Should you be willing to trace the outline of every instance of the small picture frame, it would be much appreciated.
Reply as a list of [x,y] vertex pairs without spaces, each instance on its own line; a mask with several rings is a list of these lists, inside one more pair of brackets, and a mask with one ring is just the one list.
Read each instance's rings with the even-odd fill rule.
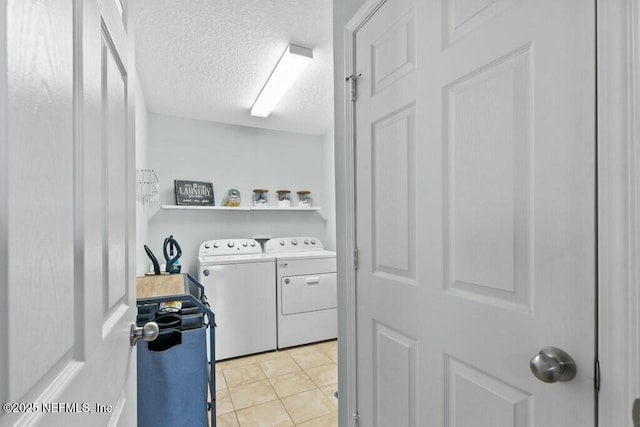
[[208,206],[214,206],[214,195],[212,183],[186,180],[174,180],[176,205]]

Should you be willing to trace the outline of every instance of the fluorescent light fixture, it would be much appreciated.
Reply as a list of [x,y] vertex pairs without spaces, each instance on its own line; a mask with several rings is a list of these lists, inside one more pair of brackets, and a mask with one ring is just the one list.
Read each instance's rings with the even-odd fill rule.
[[295,82],[305,68],[313,58],[313,54],[311,49],[306,48],[290,44],[284,52],[272,73],[257,98],[250,112],[252,116],[267,118],[275,106]]

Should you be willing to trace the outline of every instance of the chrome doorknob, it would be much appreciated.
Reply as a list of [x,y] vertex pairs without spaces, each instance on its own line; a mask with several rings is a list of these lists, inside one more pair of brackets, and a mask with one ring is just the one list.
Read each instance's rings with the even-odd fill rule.
[[534,376],[545,383],[566,382],[571,380],[576,376],[577,369],[574,361],[568,353],[556,347],[545,347],[538,352],[530,361],[530,368]]
[[138,340],[142,339],[147,342],[154,341],[158,337],[159,333],[159,325],[155,322],[148,322],[142,327],[136,327],[135,323],[131,323],[130,336],[130,344],[132,347],[136,345]]

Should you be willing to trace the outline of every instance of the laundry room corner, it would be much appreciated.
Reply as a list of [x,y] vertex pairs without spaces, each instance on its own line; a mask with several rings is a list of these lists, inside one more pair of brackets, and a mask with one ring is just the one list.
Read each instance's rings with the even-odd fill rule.
[[[144,242],[155,252],[165,237],[172,235],[179,241],[184,254],[181,259],[183,272],[197,275],[198,246],[205,240],[236,237],[251,238],[258,236],[311,235],[326,243],[328,250],[335,246],[335,216],[333,167],[333,133],[311,135],[263,129],[149,113],[148,136],[148,153],[149,165],[159,177],[159,196],[158,209],[152,213],[149,222],[148,239]],[[223,206],[225,196],[231,188],[240,191],[241,203],[238,210],[169,209],[165,207],[175,205],[174,180],[192,180],[213,183],[214,202],[216,207]],[[270,206],[276,206],[277,189],[289,189],[293,195],[300,190],[310,191],[312,206],[319,210],[273,209],[251,209],[253,189],[267,188]],[[292,206],[297,206],[297,199],[293,196]]]

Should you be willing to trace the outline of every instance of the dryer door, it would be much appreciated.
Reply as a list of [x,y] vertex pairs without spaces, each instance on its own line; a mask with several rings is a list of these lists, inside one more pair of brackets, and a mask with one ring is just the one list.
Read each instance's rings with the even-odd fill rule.
[[337,302],[336,273],[325,273],[319,274],[281,277],[281,291],[280,296],[281,300],[281,315],[288,315],[337,308]]

